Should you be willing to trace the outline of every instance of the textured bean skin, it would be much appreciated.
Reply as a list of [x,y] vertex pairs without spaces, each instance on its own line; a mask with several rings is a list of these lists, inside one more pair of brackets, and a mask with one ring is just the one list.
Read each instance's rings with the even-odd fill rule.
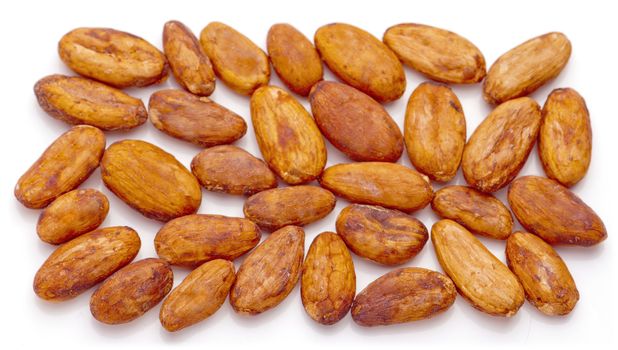
[[406,80],[402,65],[397,57],[386,45],[369,33],[357,27],[343,23],[333,23],[321,27],[315,32],[314,40],[316,47],[325,63],[334,74],[340,79],[351,86],[367,94],[380,102],[387,102],[395,100],[401,97],[405,90]]
[[55,199],[61,195],[76,188],[89,177],[92,172],[98,167],[104,152],[106,140],[102,131],[94,127],[85,125],[78,125],[61,135],[49,146],[37,160],[19,179],[14,190],[15,197],[26,207],[35,209],[44,208]]
[[62,37],[58,45],[58,52],[63,62],[78,74],[94,79],[118,88],[139,87],[160,83],[166,80],[168,72],[168,65],[164,54],[144,39],[128,33],[108,28],[78,28],[66,34]]
[[248,198],[244,205],[243,210],[245,217],[258,224],[259,226],[268,230],[275,230],[288,225],[294,225],[303,226],[316,221],[326,216],[334,209],[336,202],[335,196],[327,190],[316,186],[303,185],[279,188],[263,191]]
[[422,208],[429,204],[433,196],[433,191],[429,180],[419,173],[402,165],[383,162],[364,162],[362,163],[339,164],[327,168],[320,177],[319,181],[321,186],[346,199],[355,203],[377,205],[406,212],[411,212]]
[[565,315],[571,312],[579,299],[579,293],[572,277],[565,263],[553,248],[536,235],[517,231],[508,238],[506,248],[506,254],[508,266],[519,279],[523,286],[529,302],[546,315],[555,316]]
[[106,196],[98,190],[92,189],[78,189],[67,193],[59,197],[44,210],[39,217],[37,224],[37,233],[42,240],[52,244],[58,244],[66,242],[80,235],[91,231],[97,228],[105,219],[109,210],[109,202]]
[[459,294],[469,301],[473,307],[490,315],[508,317],[515,315],[524,302],[524,290],[515,275],[499,260],[474,236],[462,226],[453,221],[446,219],[439,221],[432,226],[431,238],[437,258],[443,269],[457,287]]
[[432,79],[441,82],[459,84],[471,84],[480,82],[486,76],[486,66],[484,56],[477,47],[464,37],[450,31],[426,25],[411,23],[402,23],[389,28],[384,34],[383,41],[399,58],[402,62]]
[[210,22],[202,31],[200,35],[200,42],[202,47],[212,63],[214,71],[219,78],[234,91],[244,95],[251,95],[258,87],[267,85],[270,79],[270,66],[268,58],[266,54],[248,38],[231,27],[219,22]]
[[515,178],[525,163],[536,141],[541,123],[541,113],[540,106],[528,96],[508,101],[496,107],[476,129],[465,146],[462,161],[462,168],[464,176],[468,184],[478,190],[484,192],[494,192],[507,185]]
[[232,262],[226,260],[218,259],[203,264],[188,274],[181,284],[174,288],[162,304],[159,316],[161,324],[167,331],[175,332],[200,322],[214,314],[223,304],[228,295],[235,278],[234,266]]
[[256,247],[243,262],[238,271],[236,280],[230,293],[230,302],[235,311],[242,314],[253,315],[259,314],[276,306],[284,300],[296,285],[301,274],[304,252],[304,231],[298,226],[287,226],[270,234],[266,240]]
[[538,151],[544,170],[548,177],[553,179],[568,187],[575,185],[584,177],[590,165],[592,148],[592,129],[588,110],[584,100],[574,89],[567,88],[553,90],[548,97],[542,111],[543,117],[539,133]]
[[508,200],[514,215],[526,230],[539,236],[546,242],[553,245],[564,244],[572,245],[589,246],[597,244],[607,239],[607,231],[601,218],[575,194],[554,180],[536,176],[526,176],[516,179],[509,188]]
[[348,247],[357,255],[385,265],[397,265],[407,262],[421,251],[428,239],[428,232],[422,222],[402,212],[376,206],[353,204],[343,209],[337,218],[336,225],[337,232],[342,238]]
[[173,137],[204,147],[210,147],[222,144],[229,144],[239,139],[245,135],[247,128],[245,120],[240,116],[206,97],[199,97],[187,92],[179,90],[168,89],[158,91],[152,94],[149,101],[149,115],[151,123],[159,130]]
[[436,192],[431,205],[434,212],[441,217],[446,219],[450,219],[465,227],[473,233],[492,238],[499,239],[507,239],[512,232],[513,224],[513,218],[508,208],[498,199],[492,195],[478,191],[472,188],[464,186],[447,186]]
[[453,179],[460,165],[466,139],[466,121],[460,101],[451,89],[446,86],[426,82],[419,85],[410,96],[407,106],[404,124],[404,138],[408,155],[415,168],[435,181],[442,182],[447,182]]
[[324,232],[316,236],[310,247],[303,265],[301,284],[301,297],[305,310],[310,317],[317,322],[326,325],[331,325],[339,321],[348,313],[355,295],[356,287],[356,280],[353,262],[349,252],[345,244],[337,234],[330,232]]
[[323,69],[319,54],[313,45],[304,35],[291,25],[286,23],[280,23],[272,26],[268,32],[267,41],[267,48],[270,60],[278,76],[291,91],[303,96],[307,96],[313,85],[322,80],[323,74]]
[[154,243],[158,256],[171,264],[189,267],[196,267],[210,260],[219,259],[233,260],[244,254],[253,248],[259,243],[261,236],[260,230],[255,223],[246,219],[207,214],[193,214],[174,219],[166,223],[155,236]]
[[145,141],[133,140],[124,140],[113,143],[106,151],[101,162],[101,174],[104,184],[117,196],[130,206],[149,218],[165,222],[177,217],[195,213],[201,204],[201,189],[197,180],[175,157],[156,146]]
[[122,91],[90,79],[55,74],[43,78],[36,83],[34,89],[39,105],[51,116],[66,123],[74,125],[84,124],[94,126],[102,130],[125,130],[141,126],[147,119],[147,112],[142,100],[130,96]]
[[408,267],[394,270],[382,276],[370,284],[356,296],[352,308],[352,317],[357,324],[368,327],[389,325],[427,319],[446,311],[454,302],[456,298],[456,291],[455,286],[451,280],[443,274],[422,268]]
[[39,269],[35,276],[33,286],[35,292],[40,298],[51,301],[62,301],[74,298],[108,277],[116,271],[131,262],[135,257],[140,249],[141,243],[139,236],[134,230],[128,227],[109,227],[96,230],[78,237],[58,247],[48,258]]
[[165,23],[163,33],[163,48],[175,78],[182,87],[193,94],[200,96],[207,96],[211,95],[215,88],[215,76],[212,65],[208,57],[204,52],[198,40],[190,29],[182,23],[178,21],[169,21]]
[[191,163],[191,170],[202,186],[210,191],[222,192],[235,195],[251,195],[261,191],[274,188],[278,185],[276,176],[261,159],[255,157],[246,151],[238,147],[231,145],[220,145],[203,150],[197,155],[193,159]]
[[483,96],[486,101],[493,104],[499,104],[508,100],[528,95],[558,75],[566,65],[570,57],[571,51],[571,44],[569,40],[563,33],[552,32],[531,39],[521,44],[502,55],[491,66],[484,81],[483,90]]
[[327,155],[324,140],[314,120],[304,107],[290,94],[275,86],[266,86],[260,88],[252,95],[250,105],[252,121],[258,145],[264,159],[271,169],[288,184],[296,185],[312,181],[321,173],[326,163]]
[[103,323],[113,325],[127,323],[140,317],[159,303],[171,290],[173,283],[173,273],[168,263],[160,259],[148,258],[133,263],[126,266],[115,273],[103,283],[99,287],[92,295],[90,301],[90,310],[94,318]]
[[381,104],[362,92],[344,84],[330,81],[323,81],[316,84],[312,89],[309,97],[313,116],[322,133],[335,147],[344,153],[351,159],[357,161],[379,161],[394,162],[399,159],[403,151],[403,138],[398,126]]

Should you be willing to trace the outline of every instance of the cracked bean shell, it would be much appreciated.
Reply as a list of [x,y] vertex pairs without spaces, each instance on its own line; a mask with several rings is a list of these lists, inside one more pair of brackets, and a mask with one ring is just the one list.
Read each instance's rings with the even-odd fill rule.
[[268,32],[267,41],[267,48],[270,60],[279,77],[289,89],[298,94],[306,97],[313,85],[321,80],[323,76],[323,69],[321,60],[317,51],[311,42],[299,31],[291,25],[284,23],[280,23],[272,26]]
[[201,204],[201,189],[197,180],[173,155],[150,143],[138,140],[124,140],[113,143],[106,150],[101,162],[101,174],[103,182],[113,193],[130,206],[149,218],[165,222],[177,217],[195,213]]
[[321,186],[342,197],[354,203],[377,205],[406,212],[411,212],[425,207],[431,200],[433,196],[433,190],[428,178],[414,170],[398,164],[383,162],[364,162],[358,163],[338,164],[325,169],[319,180]]
[[435,223],[432,228],[431,237],[437,258],[443,269],[456,285],[460,294],[478,310],[491,315],[509,317],[515,315],[524,302],[524,291],[516,276],[499,260],[474,236],[462,226],[451,220],[445,219]]
[[506,246],[506,254],[508,266],[519,279],[522,284],[529,302],[543,313],[550,316],[558,316],[565,315],[571,312],[579,299],[579,293],[572,276],[563,260],[552,247],[534,234],[521,232],[515,232],[508,238]]
[[275,175],[262,160],[255,157],[246,151],[238,147],[231,145],[221,145],[204,150],[194,157],[191,163],[191,170],[203,187],[210,191],[222,192],[237,195],[251,195],[261,191],[277,187],[277,179]]
[[203,264],[188,274],[186,278],[176,287],[170,293],[161,306],[159,317],[162,325],[167,331],[173,332],[178,331],[202,321],[214,314],[224,304],[235,278],[234,264],[226,260],[218,259]]
[[64,35],[59,42],[58,49],[60,57],[67,66],[80,75],[94,79],[118,88],[141,87],[162,82],[167,78],[167,61],[163,53],[144,39],[128,33],[108,28],[77,28]]
[[73,77],[55,74],[43,78],[36,83],[34,89],[39,105],[51,116],[66,123],[75,125],[84,124],[91,125],[106,131],[130,129],[142,125],[147,119],[147,112],[142,100],[130,96],[119,90],[93,80],[80,77]]
[[448,182],[454,178],[460,165],[466,139],[466,121],[460,101],[449,87],[426,82],[419,85],[409,98],[406,111],[404,125],[404,138],[408,155],[415,168],[436,182]]
[[291,95],[278,87],[266,86],[259,89],[252,95],[250,105],[252,122],[257,142],[264,159],[271,169],[288,184],[296,185],[314,180],[322,171],[326,163],[327,155],[324,140],[314,120],[304,107]]
[[403,95],[406,85],[406,79],[402,64],[394,53],[383,43],[371,34],[357,27],[343,23],[333,23],[320,27],[315,34],[314,41],[322,59],[333,73],[340,79],[351,86],[367,94],[380,102],[388,102],[398,99]]
[[301,227],[293,226],[286,226],[274,232],[264,241],[253,250],[242,263],[237,273],[236,280],[230,292],[230,302],[233,308],[237,313],[249,315],[256,315],[275,307],[286,298],[298,282],[301,272],[304,253],[304,232]]
[[163,48],[176,81],[184,88],[188,91],[196,95],[203,96],[207,96],[211,95],[215,88],[215,76],[212,65],[208,57],[203,50],[198,40],[190,29],[182,23],[178,21],[169,21],[164,25],[163,36]]
[[130,264],[119,270],[106,280],[99,287],[92,295],[90,301],[90,310],[94,318],[100,322],[112,325],[127,323],[140,317],[159,303],[171,290],[173,283],[173,273],[169,264],[161,259],[148,258]]
[[394,270],[382,276],[371,283],[357,295],[352,306],[352,318],[359,325],[368,327],[390,325],[427,319],[444,312],[451,307],[457,297],[456,289],[452,281],[446,276],[440,273],[423,268],[407,267]]
[[36,273],[33,284],[34,291],[40,298],[51,301],[62,301],[74,298],[108,277],[116,271],[131,262],[139,251],[141,243],[138,235],[132,228],[126,227],[108,227],[95,230],[80,236],[58,247],[43,264]]
[[210,59],[216,74],[223,82],[233,90],[244,95],[251,95],[255,90],[261,86],[267,85],[270,79],[270,63],[266,54],[248,38],[231,27],[219,22],[210,22],[202,31],[200,35],[200,42],[205,52]]
[[337,232],[352,251],[362,257],[386,265],[396,265],[409,261],[421,251],[428,239],[428,231],[421,221],[397,210],[388,209],[377,206],[353,204],[343,209],[337,218],[336,225]]
[[158,256],[173,265],[196,267],[210,260],[219,259],[233,260],[249,251],[259,243],[261,236],[260,231],[256,224],[247,219],[205,214],[193,214],[174,219],[166,223],[155,236],[154,243]]
[[243,209],[246,218],[256,223],[261,227],[268,230],[275,230],[288,225],[292,225],[303,226],[321,219],[330,213],[334,209],[336,202],[335,196],[329,191],[320,187],[304,185],[302,186],[296,186],[277,188],[260,192],[248,198],[245,203]]
[[512,231],[513,225],[513,219],[510,211],[502,202],[493,195],[481,192],[469,187],[463,186],[447,186],[436,192],[431,205],[433,210],[438,216],[455,221],[472,232],[486,237],[503,240],[508,238]]
[[89,177],[92,172],[98,167],[104,152],[106,140],[102,131],[95,127],[84,125],[79,125],[72,128],[57,138],[44,152],[37,160],[19,179],[14,189],[14,195],[23,205],[29,208],[38,209],[45,207],[59,196],[76,188]]
[[337,234],[332,232],[323,232],[314,239],[310,247],[303,265],[301,283],[301,298],[306,312],[314,321],[326,325],[331,325],[342,319],[349,311],[356,292],[356,280],[353,262],[350,254],[345,244]]
[[61,244],[83,234],[91,231],[97,228],[105,219],[109,210],[109,203],[107,197],[101,192],[95,189],[77,189],[66,193],[58,198],[42,211],[37,223],[37,233],[42,240],[48,243],[55,244]]
[[536,176],[524,176],[513,181],[508,192],[508,201],[515,216],[526,230],[539,236],[546,242],[553,245],[561,244],[587,246],[598,244],[607,238],[607,230],[599,216],[574,193],[554,180]]
[[199,97],[185,91],[169,89],[155,92],[151,96],[149,102],[149,114],[152,124],[161,131],[173,137],[204,147],[208,147],[232,143],[245,135],[247,128],[246,123],[242,117],[206,97]]
[[494,192],[509,184],[517,175],[525,163],[536,141],[541,123],[541,112],[540,107],[533,99],[525,97],[508,101],[496,107],[476,129],[465,146],[462,161],[463,174],[468,184],[478,190],[484,192]]
[[399,58],[405,64],[434,80],[445,83],[464,84],[471,84],[480,82],[486,76],[486,66],[484,56],[477,47],[464,37],[450,31],[426,25],[410,23],[403,23],[389,28],[384,34],[383,41]]
[[553,179],[568,187],[572,186],[581,180],[585,175],[590,164],[592,148],[592,129],[588,110],[585,101],[573,88],[554,89],[548,97],[542,111],[543,118],[540,128],[538,150],[543,167],[548,177]]
[[399,159],[403,151],[403,136],[398,126],[382,105],[364,93],[347,85],[330,81],[323,81],[316,84],[312,89],[309,97],[313,116],[317,125],[326,138],[338,149],[351,159],[357,161],[379,161],[394,162]]
[[488,72],[483,85],[483,96],[486,101],[493,104],[499,104],[508,100],[528,95],[558,75],[566,65],[571,55],[571,44],[569,40],[564,34],[557,32],[552,32],[531,39],[510,50],[501,56],[493,63]]

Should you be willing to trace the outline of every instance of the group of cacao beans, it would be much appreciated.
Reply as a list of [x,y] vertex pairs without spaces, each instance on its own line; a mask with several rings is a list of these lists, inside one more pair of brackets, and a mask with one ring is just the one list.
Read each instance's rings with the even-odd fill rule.
[[[61,60],[79,76],[52,75],[37,81],[34,90],[40,106],[53,117],[75,126],[55,140],[17,182],[14,195],[27,208],[43,209],[36,230],[41,240],[58,246],[34,276],[34,292],[49,302],[69,300],[100,283],[89,302],[93,317],[106,324],[120,324],[134,320],[164,300],[159,313],[163,328],[173,332],[202,321],[217,311],[228,297],[235,312],[256,315],[279,305],[300,281],[302,302],[309,317],[322,324],[335,324],[351,311],[353,320],[361,326],[386,325],[425,319],[448,310],[458,293],[479,310],[497,316],[514,316],[526,299],[546,315],[568,315],[580,297],[567,266],[551,245],[566,244],[591,247],[608,236],[601,218],[568,188],[584,177],[590,162],[592,137],[589,115],[584,100],[573,88],[555,89],[543,106],[526,96],[559,74],[571,55],[571,43],[562,33],[550,33],[528,40],[499,57],[487,72],[482,52],[466,38],[446,30],[419,24],[400,24],[387,29],[382,41],[360,28],[339,22],[318,28],[313,43],[290,24],[273,24],[267,38],[268,55],[241,33],[220,22],[208,23],[198,38],[179,21],[169,21],[163,28],[163,53],[140,37],[108,28],[78,28],[61,37],[58,48]],[[145,216],[165,223],[153,239],[158,257],[132,262],[141,247],[140,236],[130,227],[99,228],[109,211],[109,200],[99,190],[78,188],[98,166],[107,189]],[[149,120],[161,132],[204,148],[187,168],[162,148],[141,140],[121,140],[107,147],[104,131],[132,129]],[[429,238],[445,274],[418,267],[401,267],[387,273],[356,294],[355,266],[349,252],[386,266],[405,264],[421,251]],[[232,144],[246,133],[247,125],[241,116],[209,99],[217,78],[237,93],[250,96],[251,119],[263,160]],[[444,83],[473,84],[483,81],[483,99],[496,106],[467,140],[464,111],[455,93]],[[245,219],[197,213],[202,200],[202,189],[247,196],[244,206]],[[420,83],[408,100],[403,133],[382,104],[400,98],[407,86],[402,62],[435,82]],[[335,231],[317,234],[305,256],[305,234],[302,226],[323,218],[334,209],[337,195],[351,202],[337,217]],[[165,82],[169,68],[182,89],[161,90],[151,95],[148,107],[119,89]],[[540,158],[547,177],[527,176],[516,178],[537,140]],[[491,253],[473,234],[506,241],[506,265]],[[431,227],[431,236],[423,223],[409,214],[429,205],[441,219]],[[324,138],[354,162],[324,168],[328,157]],[[431,182],[446,183],[453,179],[460,166],[469,187],[450,185],[434,193]],[[174,290],[172,265],[194,269]],[[269,84],[270,64],[291,93]],[[491,193],[507,186],[510,209]],[[323,81],[323,61],[341,82]],[[396,163],[405,149],[416,170]],[[527,231],[514,233],[511,211]],[[295,95],[308,96],[312,113],[307,112]],[[247,253],[237,272],[231,261]],[[272,233],[261,243],[261,229]],[[278,187],[278,178],[292,186]],[[306,185],[316,179],[320,186]]]

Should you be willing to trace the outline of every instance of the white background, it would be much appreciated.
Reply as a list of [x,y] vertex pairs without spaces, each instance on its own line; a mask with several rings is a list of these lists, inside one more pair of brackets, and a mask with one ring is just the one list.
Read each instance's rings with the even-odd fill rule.
[[[616,11],[610,3],[518,1],[505,2],[445,1],[354,2],[320,1],[254,1],[243,3],[228,1],[130,1],[70,2],[58,0],[35,3],[16,1],[0,9],[2,39],[0,97],[1,108],[0,229],[1,288],[0,344],[6,349],[40,346],[74,348],[165,348],[259,348],[337,346],[360,348],[409,348],[431,344],[458,347],[483,347],[543,344],[572,348],[587,344],[608,345],[616,341],[616,267],[617,239],[616,186],[618,139],[616,72],[618,62]],[[593,158],[587,177],[572,189],[600,215],[608,229],[610,239],[593,248],[558,247],[575,279],[582,298],[569,317],[548,318],[526,303],[515,317],[506,319],[488,316],[475,310],[460,296],[450,310],[434,319],[389,327],[363,328],[354,324],[349,315],[332,327],[319,326],[304,313],[298,287],[277,308],[252,318],[235,314],[227,301],[212,318],[176,334],[168,334],[158,323],[158,306],[131,324],[116,326],[101,325],[91,317],[88,306],[91,290],[71,301],[54,304],[39,300],[32,291],[32,277],[54,247],[39,241],[34,229],[40,211],[26,209],[14,199],[13,188],[19,176],[37,159],[44,149],[69,126],[46,115],[38,106],[31,88],[38,79],[53,73],[72,74],[58,58],[56,47],[61,35],[79,26],[104,26],[131,32],[160,47],[163,23],[178,18],[198,34],[208,22],[217,20],[231,25],[264,48],[268,27],[277,22],[290,22],[310,38],[319,26],[336,21],[349,22],[365,29],[380,38],[387,27],[404,22],[425,23],[453,30],[469,39],[482,50],[489,66],[503,52],[528,39],[550,31],[562,31],[572,40],[573,52],[569,63],[560,76],[532,95],[541,105],[553,88],[571,86],[584,95],[590,111],[593,129]],[[102,185],[98,169],[81,187],[96,187],[109,196],[112,208],[103,226],[128,225],[139,231],[143,244],[137,259],[155,256],[152,239],[162,224],[145,218],[116,198]],[[127,133],[107,133],[108,144],[126,137],[148,140],[173,153],[187,167],[199,148],[161,133],[148,123]],[[464,107],[469,135],[491,109],[481,98],[481,85],[453,87]],[[241,216],[244,198],[205,192],[199,212]],[[219,81],[212,98],[250,121],[248,97],[235,94]],[[407,88],[403,97],[386,107],[401,127],[406,103],[411,91],[426,78],[406,68]],[[358,291],[390,269],[355,257]],[[335,210],[326,218],[306,227],[306,250],[317,233],[333,229],[336,216],[347,203],[340,199]],[[422,252],[405,266],[422,266],[440,271],[430,241]],[[164,85],[127,91],[147,102],[150,94],[159,89],[177,86],[172,77]],[[543,174],[535,149],[520,174]],[[251,125],[246,136],[236,143],[260,157]],[[504,242],[482,239],[492,252],[504,261]],[[429,228],[437,218],[428,208],[414,214]],[[328,145],[328,165],[347,161],[338,151]],[[174,268],[176,285],[188,271]],[[411,166],[405,152],[399,162]],[[461,173],[451,184],[464,184]],[[273,71],[272,84],[282,85]],[[505,201],[505,190],[496,194]],[[334,79],[328,71],[325,79]]]

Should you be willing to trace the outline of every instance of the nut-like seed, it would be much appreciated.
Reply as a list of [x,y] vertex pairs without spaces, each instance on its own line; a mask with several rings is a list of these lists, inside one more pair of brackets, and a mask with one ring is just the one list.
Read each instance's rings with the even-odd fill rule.
[[57,74],[44,77],[36,83],[34,89],[39,105],[51,116],[67,123],[76,125],[83,124],[91,125],[104,130],[122,130],[136,127],[144,123],[147,118],[147,113],[143,103],[140,99],[134,98],[121,91],[96,81],[80,77],[72,77]]
[[265,162],[255,157],[246,151],[238,147],[231,145],[221,145],[204,150],[194,157],[191,163],[191,170],[203,187],[210,191],[224,192],[229,194],[240,195],[251,195],[261,191],[277,187],[277,180],[275,175],[268,167]]
[[133,86],[140,87],[163,82],[167,77],[167,61],[162,52],[143,39],[128,33],[108,28],[78,28],[62,36],[58,48],[60,57],[72,70],[81,75],[95,79],[115,87],[124,88]]
[[195,214],[174,219],[165,224],[155,236],[154,243],[158,256],[171,264],[192,267],[198,266],[210,260],[219,259],[233,260],[249,251],[259,243],[261,236],[260,231],[256,224],[248,219],[228,217],[217,215]]
[[210,61],[208,57],[204,52],[193,32],[182,23],[178,21],[169,21],[164,25],[163,36],[163,46],[165,54],[168,60],[172,71],[178,83],[191,93],[201,96],[207,96],[211,95],[215,88],[215,75]]
[[201,189],[197,180],[175,157],[156,146],[145,141],[133,140],[124,140],[116,142],[107,148],[101,162],[101,174],[103,182],[112,192],[129,205],[147,217],[161,221],[168,221],[174,218],[195,213],[201,204]]
[[274,172],[289,184],[299,184],[314,180],[322,171],[326,163],[326,147],[322,136],[312,117],[295,98],[281,89],[273,86],[268,86],[257,89],[251,98],[251,115],[257,142],[264,159]]
[[383,39],[385,44],[392,49],[402,62],[434,80],[446,83],[469,84],[480,82],[486,76],[486,67],[484,57],[478,48],[465,38],[455,33],[442,29],[426,25],[410,23],[404,23],[389,28],[385,33]]
[[303,226],[318,220],[326,216],[334,209],[336,202],[335,196],[329,191],[319,187],[303,185],[304,186],[297,186],[278,188],[263,191],[248,198],[244,205],[243,211],[246,217],[260,226],[268,230],[275,230],[288,225],[294,225]]
[[587,246],[598,244],[607,238],[607,231],[602,221],[596,213],[589,207],[574,193],[554,180],[536,176],[526,176],[516,179],[511,185],[508,192],[508,200],[515,216],[524,228],[540,237],[549,244],[565,244]]
[[202,31],[200,35],[200,42],[204,50],[210,59],[216,74],[223,82],[236,92],[246,95],[251,95],[255,90],[261,86],[267,85],[270,79],[270,66],[268,58],[266,54],[248,38],[234,29],[220,22],[210,22]]
[[303,96],[307,96],[312,86],[323,78],[323,69],[319,54],[310,41],[304,35],[291,25],[283,23],[272,25],[268,33],[267,42],[268,54],[273,66],[279,77],[286,85],[292,91]]
[[301,297],[305,310],[310,317],[317,322],[326,325],[331,325],[339,321],[348,313],[354,298],[356,290],[356,280],[353,262],[346,245],[336,233],[324,232],[316,236],[310,247],[303,265],[301,284]]
[[510,268],[520,280],[526,293],[527,299],[538,309],[545,314],[552,316],[569,314],[579,299],[579,294],[574,281],[566,265],[553,248],[537,236],[529,233],[517,232],[511,235],[507,241],[506,250],[507,263]]
[[438,260],[443,269],[456,285],[459,293],[477,309],[491,315],[509,317],[515,315],[524,302],[524,290],[514,274],[484,246],[481,242],[462,226],[453,221],[446,219],[433,224],[431,237]]
[[575,90],[569,88],[553,90],[548,97],[542,110],[543,118],[540,128],[538,150],[546,175],[568,187],[572,186],[581,180],[585,175],[590,164],[592,147],[592,132],[589,114],[585,101]]
[[35,293],[42,299],[53,301],[62,301],[74,298],[105,279],[119,269],[131,262],[139,251],[141,244],[138,234],[132,229],[128,227],[109,227],[96,230],[78,237],[58,247],[48,258],[39,269],[35,276],[33,286]]
[[160,259],[148,258],[128,265],[119,270],[103,283],[92,295],[90,301],[90,309],[94,318],[103,323],[113,325],[127,323],[140,317],[159,303],[171,290],[173,283],[173,272],[168,263]]
[[58,244],[66,242],[74,238],[97,228],[105,219],[109,210],[109,203],[107,197],[102,193],[95,189],[78,189],[67,193],[59,197],[44,210],[39,217],[36,230],[41,240],[53,244]]
[[469,187],[461,186],[447,186],[436,192],[431,205],[434,212],[442,218],[453,220],[465,227],[473,233],[492,238],[499,239],[507,239],[512,232],[513,224],[513,218],[508,208],[498,199],[490,194],[480,192]]
[[321,27],[315,32],[314,42],[322,58],[333,73],[346,83],[369,95],[380,102],[387,102],[395,100],[401,97],[405,90],[406,80],[402,65],[398,58],[386,45],[369,33],[352,25],[341,23],[333,23]]
[[434,181],[449,182],[456,174],[460,164],[466,139],[466,122],[462,107],[457,97],[449,87],[427,82],[419,85],[411,95],[407,105],[404,128],[404,137],[409,158],[417,170],[425,174]]
[[483,96],[486,101],[493,104],[499,104],[508,100],[530,94],[548,81],[557,76],[568,62],[571,52],[571,44],[568,38],[562,33],[552,32],[531,39],[510,50],[498,58],[491,66],[484,82]]
[[353,204],[343,209],[337,218],[336,225],[337,232],[353,252],[362,257],[387,265],[396,265],[409,261],[421,251],[428,239],[428,232],[422,222],[402,212],[375,206]]
[[356,296],[352,308],[352,316],[355,322],[362,326],[374,326],[389,325],[427,319],[446,311],[455,301],[457,292],[453,283],[446,275],[423,268],[408,267],[394,270],[382,276],[370,284]]
[[98,167],[105,148],[105,136],[102,131],[94,127],[85,125],[79,125],[72,128],[56,139],[44,152],[39,158],[19,179],[14,190],[15,197],[26,207],[38,209],[46,206],[59,196],[74,189],[87,179],[94,170]]
[[382,162],[364,162],[362,163],[338,164],[325,169],[319,180],[321,186],[350,201],[356,203],[377,205],[407,212],[411,212],[425,207],[431,200],[433,196],[433,191],[428,178],[421,174],[407,167],[397,164]]
[[149,102],[149,112],[150,120],[156,128],[173,137],[204,147],[209,147],[217,145],[231,143],[241,138],[246,133],[247,127],[246,123],[242,117],[206,97],[199,97],[185,91],[169,89],[155,92],[151,96]]
[[274,232],[250,254],[243,262],[238,271],[236,280],[230,293],[230,302],[235,311],[242,314],[255,315],[275,307],[287,297],[298,281],[301,271],[304,253],[304,232],[302,228],[295,226],[287,226]]
[[527,97],[524,97],[508,101],[496,107],[476,129],[465,146],[462,161],[462,168],[465,179],[473,187],[483,192],[494,192],[507,185],[514,179],[525,163],[536,141],[541,121],[541,113],[540,106],[533,100]]
[[353,160],[360,161],[383,161],[394,162],[399,159],[403,151],[403,137],[398,126],[381,104],[362,92],[347,85],[330,81],[324,81],[315,85],[311,90],[310,99],[311,107],[316,123],[326,138],[337,148]]
[[206,263],[189,273],[182,283],[173,289],[162,305],[159,318],[162,325],[167,331],[174,332],[195,324],[209,317],[217,311],[225,301],[235,279],[234,264],[229,261],[218,259]]

